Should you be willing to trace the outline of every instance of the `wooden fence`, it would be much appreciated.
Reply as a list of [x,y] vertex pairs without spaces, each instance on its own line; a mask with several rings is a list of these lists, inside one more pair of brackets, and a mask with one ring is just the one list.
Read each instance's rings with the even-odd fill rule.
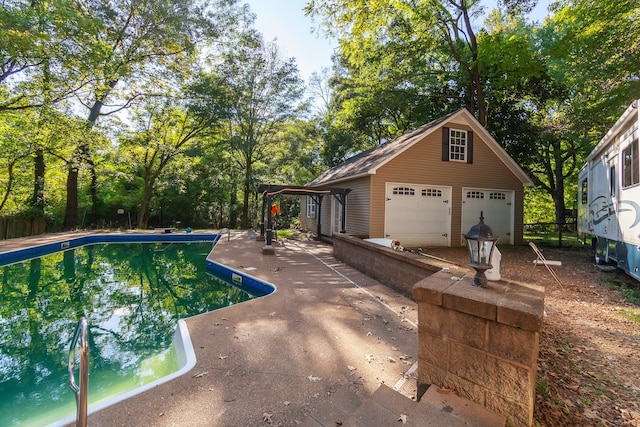
[[46,230],[46,221],[42,218],[33,218],[35,219],[24,218],[8,217],[0,216],[0,239],[6,239],[36,235],[43,234]]

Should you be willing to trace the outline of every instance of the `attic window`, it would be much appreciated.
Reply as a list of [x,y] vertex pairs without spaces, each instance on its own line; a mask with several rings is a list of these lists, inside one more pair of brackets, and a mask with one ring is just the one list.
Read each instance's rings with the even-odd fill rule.
[[464,131],[450,129],[449,144],[449,161],[465,161],[466,157],[466,153],[467,145],[466,147],[467,133]]
[[444,127],[442,129],[442,161],[448,161],[469,163],[473,163],[473,132],[464,130]]

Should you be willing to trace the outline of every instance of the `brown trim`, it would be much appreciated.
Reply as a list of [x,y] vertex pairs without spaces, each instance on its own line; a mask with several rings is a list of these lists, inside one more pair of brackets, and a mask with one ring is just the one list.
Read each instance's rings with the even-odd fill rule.
[[443,127],[442,130],[442,161],[449,161],[450,152],[449,143],[450,129],[447,127]]

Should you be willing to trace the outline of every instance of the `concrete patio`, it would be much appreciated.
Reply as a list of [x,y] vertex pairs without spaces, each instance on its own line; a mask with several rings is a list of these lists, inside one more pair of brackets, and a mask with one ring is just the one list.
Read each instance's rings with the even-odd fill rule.
[[[293,426],[339,426],[413,425],[430,426],[475,425],[505,425],[503,421],[473,404],[430,389],[432,400],[416,403],[417,321],[417,306],[415,302],[334,259],[331,245],[311,240],[279,240],[274,243],[275,255],[262,255],[263,244],[246,232],[233,232],[218,243],[210,258],[274,284],[278,289],[271,295],[187,319],[187,323],[198,362],[189,373],[89,416],[89,426],[257,426],[270,425]],[[0,252],[24,244],[33,244],[37,238],[0,242]],[[56,235],[48,235],[46,240],[56,239]],[[59,235],[59,239],[68,239],[69,235]]]

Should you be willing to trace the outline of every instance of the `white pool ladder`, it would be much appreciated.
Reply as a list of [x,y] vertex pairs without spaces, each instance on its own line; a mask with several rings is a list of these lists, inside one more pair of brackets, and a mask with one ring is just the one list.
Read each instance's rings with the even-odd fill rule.
[[[88,387],[88,371],[89,353],[88,330],[88,323],[86,317],[81,317],[76,327],[73,340],[70,346],[68,368],[69,379],[68,380],[70,388],[75,392],[77,411],[76,420],[76,427],[87,427]],[[75,358],[76,347],[79,347],[79,386],[76,384],[74,371],[75,365]]]

